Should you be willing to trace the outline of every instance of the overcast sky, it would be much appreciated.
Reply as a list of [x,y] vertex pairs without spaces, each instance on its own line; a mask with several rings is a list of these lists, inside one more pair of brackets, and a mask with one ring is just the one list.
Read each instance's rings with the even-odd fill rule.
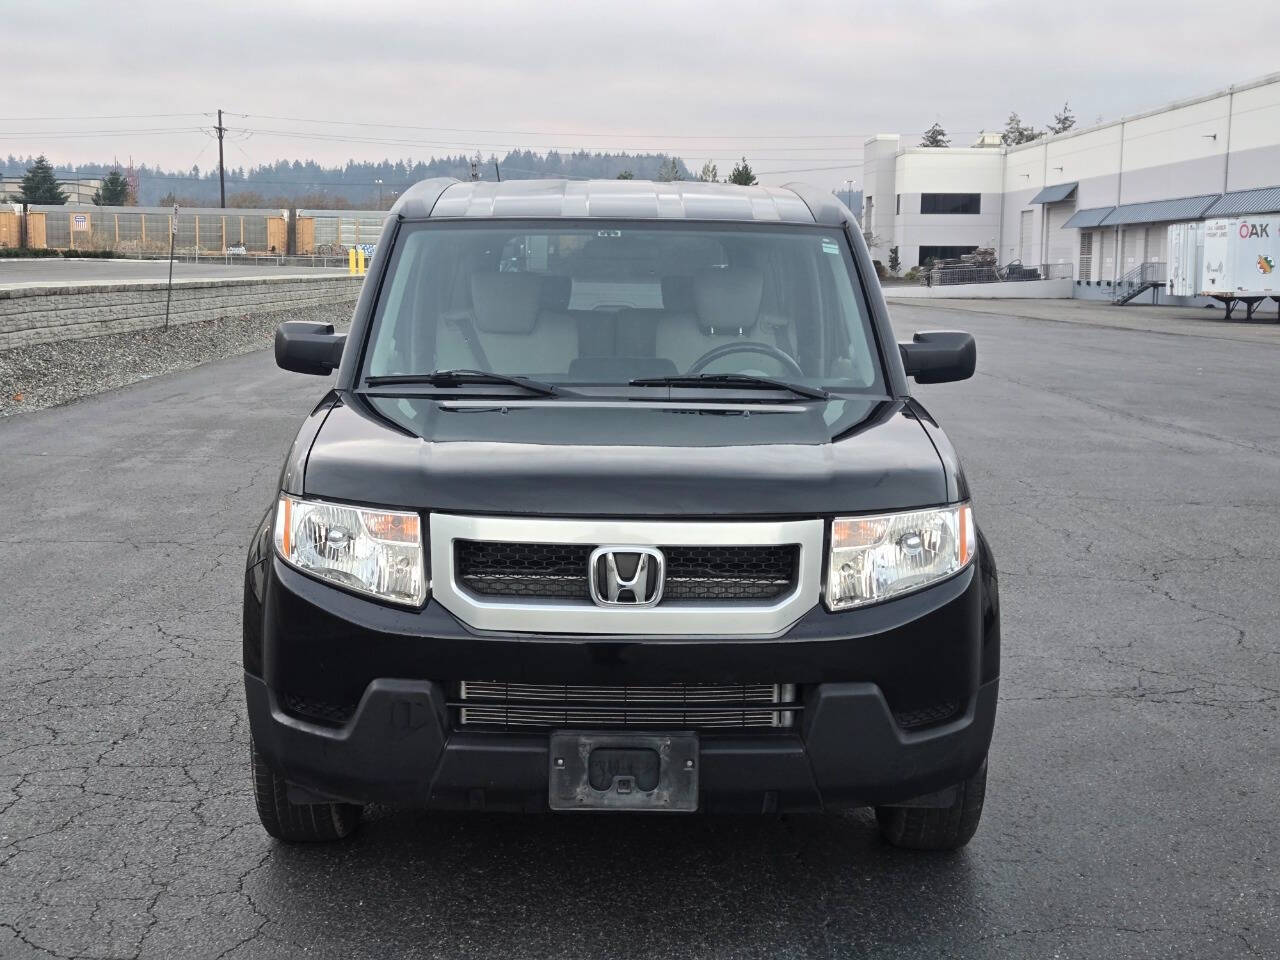
[[[0,155],[44,152],[54,161],[132,160],[181,169],[217,166],[209,111],[229,110],[228,166],[310,157],[326,163],[476,151],[501,155],[512,146],[666,151],[680,155],[695,171],[710,156],[726,175],[734,157],[746,154],[765,183],[804,178],[830,187],[861,176],[862,139],[877,132],[900,132],[912,139],[938,118],[958,145],[968,145],[981,128],[1000,129],[1011,109],[1041,127],[1066,100],[1084,125],[1280,70],[1280,4],[1266,0],[993,2],[657,2],[522,3],[336,2],[59,2],[1,3],[5,55],[0,108]],[[98,118],[145,114],[185,114],[179,116]]]

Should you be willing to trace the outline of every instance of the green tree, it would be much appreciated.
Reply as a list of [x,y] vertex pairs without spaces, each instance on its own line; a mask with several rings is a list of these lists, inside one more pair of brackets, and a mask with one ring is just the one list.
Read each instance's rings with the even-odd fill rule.
[[1016,111],[1011,113],[1006,123],[1006,127],[1002,137],[1002,142],[1007,146],[1015,145],[1030,142],[1044,135],[1041,131],[1037,131],[1032,127],[1023,124]]
[[1049,133],[1054,134],[1058,134],[1066,132],[1074,128],[1076,124],[1076,119],[1071,111],[1068,103],[1064,103],[1062,110],[1056,114],[1053,121],[1047,125]]
[[44,155],[39,155],[27,171],[22,180],[21,201],[28,204],[53,204],[59,205],[67,203],[67,196],[60,188],[52,167]]
[[123,206],[128,204],[130,200],[128,181],[119,171],[111,171],[103,180],[101,186],[93,193],[93,204],[101,206]]
[[663,162],[657,174],[657,181],[668,182],[677,181],[683,179],[681,174],[679,162],[673,157],[667,157]]
[[895,245],[889,248],[888,266],[890,273],[896,276],[900,270],[900,262],[899,247]]
[[704,182],[719,182],[718,171],[717,165],[712,161],[708,159],[703,165],[697,179]]
[[733,168],[728,178],[728,182],[739,185],[755,185],[757,180],[752,169],[744,156]]
[[623,180],[630,180],[635,179],[634,173],[629,170],[625,170],[617,175],[616,179]]
[[920,144],[921,147],[949,147],[950,142],[945,130],[937,120],[931,126],[923,135]]

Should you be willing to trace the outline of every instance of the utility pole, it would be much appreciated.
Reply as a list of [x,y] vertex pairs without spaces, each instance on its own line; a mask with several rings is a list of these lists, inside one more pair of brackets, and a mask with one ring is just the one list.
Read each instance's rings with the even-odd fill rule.
[[383,180],[380,178],[376,178],[374,182],[378,187],[378,210],[383,210]]
[[223,148],[223,140],[225,129],[222,122],[222,109],[217,110],[218,119],[216,129],[218,140],[218,154],[220,189],[220,208],[226,208],[225,185],[225,174]]

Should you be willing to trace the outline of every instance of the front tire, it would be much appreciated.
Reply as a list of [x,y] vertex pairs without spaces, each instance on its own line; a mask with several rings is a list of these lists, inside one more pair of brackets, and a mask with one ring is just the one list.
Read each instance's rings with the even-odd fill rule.
[[881,833],[885,840],[893,846],[906,849],[932,851],[951,851],[965,846],[976,832],[983,811],[987,774],[987,762],[985,757],[978,771],[958,785],[956,798],[950,806],[938,808],[877,806],[875,812]]
[[362,806],[337,802],[307,803],[295,803],[289,800],[287,782],[275,772],[251,743],[251,762],[257,811],[261,822],[267,833],[274,838],[288,843],[331,842],[346,838],[357,828],[362,812]]

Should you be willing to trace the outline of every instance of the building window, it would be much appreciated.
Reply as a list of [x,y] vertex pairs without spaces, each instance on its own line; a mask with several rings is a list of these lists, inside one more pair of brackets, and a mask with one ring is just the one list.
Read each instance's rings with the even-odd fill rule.
[[919,265],[925,265],[934,260],[956,259],[964,255],[974,253],[977,249],[977,245],[963,246],[951,246],[931,245],[929,246],[920,246],[918,261]]
[[901,193],[896,194],[896,199],[895,214],[900,215],[901,213]]
[[981,210],[981,194],[975,193],[923,193],[921,197],[920,214],[979,214]]

